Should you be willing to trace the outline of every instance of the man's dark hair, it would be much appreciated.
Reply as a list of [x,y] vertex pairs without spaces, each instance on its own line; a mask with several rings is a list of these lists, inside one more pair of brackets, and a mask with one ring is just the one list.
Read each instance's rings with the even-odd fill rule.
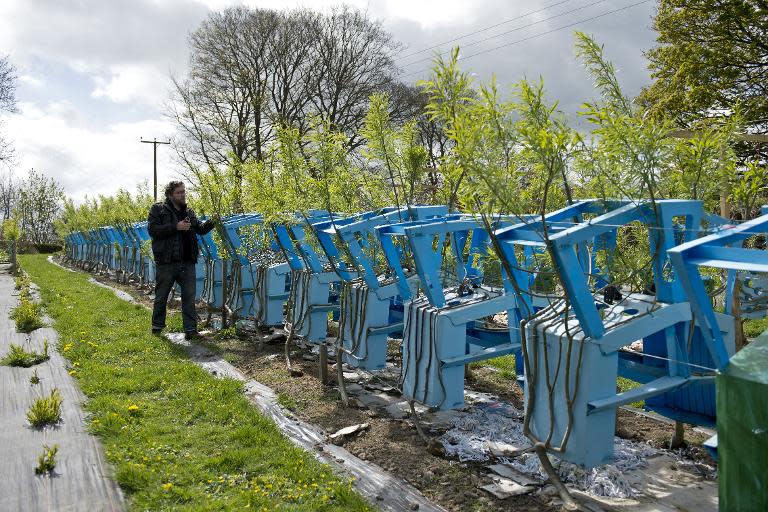
[[176,188],[185,186],[183,185],[185,184],[181,181],[172,181],[168,183],[168,184],[165,188],[165,195],[166,199],[170,199],[171,195],[172,195]]

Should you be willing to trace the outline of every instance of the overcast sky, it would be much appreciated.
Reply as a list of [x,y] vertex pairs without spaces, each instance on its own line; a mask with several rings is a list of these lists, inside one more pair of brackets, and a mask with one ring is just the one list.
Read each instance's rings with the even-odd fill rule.
[[[238,3],[280,9],[300,6],[324,10],[340,1],[325,1],[129,0],[1,0],[0,5],[0,55],[7,53],[18,71],[18,114],[2,115],[2,133],[14,142],[17,155],[14,175],[24,178],[31,168],[56,178],[78,202],[87,194],[111,194],[121,187],[133,190],[140,181],[152,179],[152,145],[140,144],[140,138],[173,138],[175,126],[163,116],[163,104],[169,96],[169,74],[184,74],[187,61],[187,38],[210,11]],[[460,45],[463,69],[475,73],[478,81],[486,81],[494,72],[501,90],[508,93],[519,79],[544,77],[549,98],[559,100],[561,109],[574,114],[582,102],[596,97],[586,73],[573,56],[573,30],[589,32],[605,45],[607,56],[616,64],[624,91],[633,97],[650,79],[643,51],[653,46],[655,34],[651,27],[656,1],[624,0],[352,0],[345,2],[362,9],[381,22],[406,47],[398,57],[404,81],[413,82],[426,76],[432,52]],[[168,145],[158,147],[159,183],[176,177],[179,168]],[[482,31],[423,53],[410,54],[476,31]]]

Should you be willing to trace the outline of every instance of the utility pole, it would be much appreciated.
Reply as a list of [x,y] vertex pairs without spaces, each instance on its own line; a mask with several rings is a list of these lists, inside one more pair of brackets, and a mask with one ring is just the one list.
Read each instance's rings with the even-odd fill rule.
[[155,138],[151,141],[140,138],[140,142],[145,143],[153,144],[154,168],[154,200],[157,201],[157,144],[163,144],[170,145],[170,139],[166,142],[162,141],[159,141]]

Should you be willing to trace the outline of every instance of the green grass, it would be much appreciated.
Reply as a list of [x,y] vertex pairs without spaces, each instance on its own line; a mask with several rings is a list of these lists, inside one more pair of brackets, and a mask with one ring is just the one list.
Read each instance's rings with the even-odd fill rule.
[[11,343],[9,347],[9,352],[0,361],[0,365],[19,367],[23,367],[27,368],[41,363],[49,359],[47,339],[44,343],[43,352],[39,353],[25,350],[22,346]]
[[292,397],[284,393],[278,393],[277,398],[277,402],[283,407],[289,410],[294,411],[297,409],[298,405],[297,401]]
[[501,377],[512,380],[516,380],[516,367],[515,356],[510,354],[485,361],[485,365],[498,369]]
[[15,290],[28,290],[31,284],[27,275],[25,274],[19,274],[15,279]]
[[38,456],[38,464],[35,470],[36,475],[49,474],[53,472],[56,466],[56,458],[58,451],[58,444],[51,447],[47,445],[43,445],[43,453]]
[[744,333],[747,337],[751,338],[755,338],[759,336],[768,330],[768,318],[763,318],[761,319],[748,319],[744,321],[743,325]]
[[58,389],[54,388],[48,397],[42,397],[36,400],[27,412],[26,417],[30,424],[37,429],[48,425],[56,425],[61,419],[61,407],[63,399]]
[[274,424],[259,413],[242,394],[242,383],[228,379],[216,379],[187,359],[184,350],[150,333],[150,311],[120,300],[109,290],[88,283],[86,274],[68,272],[48,263],[43,255],[22,255],[19,261],[39,288],[44,306],[60,336],[60,351],[71,361],[71,372],[88,398],[84,406],[90,414],[89,430],[98,436],[115,471],[115,478],[127,494],[131,510],[370,510],[370,506],[351,489],[351,483],[284,438]]
[[[516,377],[515,356],[510,354],[492,359],[476,362],[470,364],[470,368],[488,367],[492,367],[500,371],[496,374],[501,378],[515,381]],[[634,388],[640,385],[639,383],[622,377],[617,378],[617,386],[621,392]],[[630,404],[632,407],[641,408],[645,405],[643,401],[638,401]]]
[[[635,388],[641,385],[640,383],[623,377],[618,377],[617,382],[617,386],[620,392],[624,392]],[[629,404],[631,407],[640,408],[644,408],[644,401],[640,400]]]
[[24,296],[22,296],[18,306],[12,310],[10,317],[16,322],[16,329],[20,332],[29,333],[43,326],[43,324],[40,318],[40,309],[38,304],[30,300]]
[[40,380],[40,379],[37,373],[37,370],[34,370],[32,375],[31,375],[29,380],[31,385],[35,385],[39,384]]
[[498,377],[510,380],[515,380],[516,378],[515,356],[510,354],[491,359],[473,362],[469,364],[470,369],[485,367],[491,367],[499,370]]

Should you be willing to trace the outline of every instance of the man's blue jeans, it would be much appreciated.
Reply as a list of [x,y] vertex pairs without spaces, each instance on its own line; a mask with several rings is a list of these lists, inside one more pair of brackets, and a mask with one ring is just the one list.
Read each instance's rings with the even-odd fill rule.
[[197,330],[197,315],[195,306],[196,282],[195,264],[187,262],[173,263],[156,265],[156,280],[154,304],[152,319],[152,329],[161,329],[165,327],[166,319],[166,308],[168,297],[173,287],[174,283],[178,283],[181,290],[182,313],[184,332],[192,332]]

